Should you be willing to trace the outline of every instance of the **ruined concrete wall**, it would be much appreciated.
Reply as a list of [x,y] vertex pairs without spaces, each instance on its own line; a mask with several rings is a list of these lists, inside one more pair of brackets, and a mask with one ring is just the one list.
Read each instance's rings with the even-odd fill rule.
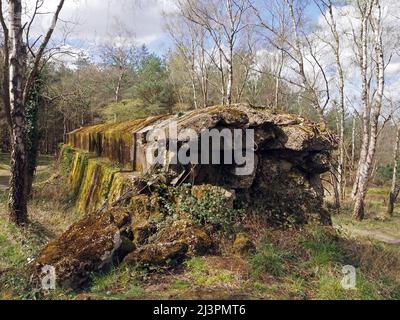
[[[178,132],[191,128],[199,137],[203,129],[254,130],[255,160],[255,169],[252,174],[245,176],[235,175],[236,165],[204,165],[200,164],[172,165],[166,162],[164,170],[171,176],[170,183],[212,184],[235,190],[235,192],[243,201],[264,212],[267,219],[276,222],[287,221],[297,223],[306,223],[308,219],[318,220],[323,223],[329,223],[329,216],[323,209],[323,190],[319,174],[329,171],[330,151],[336,147],[336,139],[322,124],[314,123],[296,115],[276,113],[260,108],[253,108],[246,105],[239,105],[231,108],[217,106],[193,111],[184,114],[154,117],[115,124],[99,125],[80,129],[68,134],[68,145],[76,149],[82,149],[100,158],[84,160],[88,157],[84,152],[77,154],[72,167],[70,180],[72,189],[78,196],[78,206],[81,211],[90,211],[99,207],[107,198],[116,198],[107,194],[113,189],[114,179],[119,172],[109,164],[117,164],[122,169],[127,169],[141,173],[148,172],[152,167],[145,155],[146,151],[155,146],[153,142],[146,140],[147,134],[158,129],[168,131],[171,123],[176,123]],[[179,146],[186,142],[185,137],[176,137]],[[172,138],[167,134],[165,144],[171,144]]]
[[66,176],[71,193],[71,197],[75,200],[78,211],[84,214],[92,213],[104,205],[114,203],[130,186],[129,175],[124,175],[119,168],[106,159],[98,158],[93,154],[77,149],[65,145],[60,152],[61,163],[64,167],[61,172]]
[[[78,289],[88,283],[93,272],[103,272],[113,265],[124,261],[129,264],[146,266],[153,265],[159,266],[171,261],[178,263],[189,256],[206,253],[214,245],[212,237],[218,229],[207,229],[203,220],[197,220],[186,211],[208,197],[206,191],[217,189],[223,201],[220,206],[230,214],[253,213],[266,220],[269,225],[278,227],[301,225],[314,221],[327,225],[331,223],[329,214],[323,207],[323,190],[320,175],[330,169],[330,151],[336,147],[336,139],[323,125],[310,122],[298,116],[272,112],[242,105],[231,108],[213,107],[178,115],[165,116],[125,122],[117,125],[101,125],[77,130],[68,135],[68,144],[62,148],[60,159],[62,173],[67,176],[68,183],[80,211],[86,214],[82,220],[74,224],[62,236],[48,244],[33,263],[33,280],[39,283],[43,266],[54,266],[57,274],[57,282],[61,287]],[[144,154],[154,146],[153,142],[146,140],[147,133],[157,129],[167,128],[175,120],[179,131],[190,127],[198,136],[203,129],[254,129],[254,171],[242,177],[236,174],[237,165],[180,164],[174,165],[168,163],[153,173],[147,171],[152,168]],[[215,216],[216,201],[212,198],[209,214]],[[180,207],[183,198],[192,198],[190,203]],[[197,208],[201,216],[206,210],[203,204]],[[170,144],[172,137],[166,135],[164,144]],[[178,187],[185,183],[191,183],[187,190]],[[176,141],[181,145],[185,143],[184,136]],[[128,167],[133,172],[125,172]]]
[[158,116],[145,119],[134,120],[116,124],[102,124],[78,129],[68,134],[66,143],[75,148],[83,150],[87,152],[93,153],[98,157],[102,157],[119,164],[126,169],[136,170],[132,163],[133,159],[132,151],[134,147],[134,133],[145,127],[157,122],[164,118],[166,116]]

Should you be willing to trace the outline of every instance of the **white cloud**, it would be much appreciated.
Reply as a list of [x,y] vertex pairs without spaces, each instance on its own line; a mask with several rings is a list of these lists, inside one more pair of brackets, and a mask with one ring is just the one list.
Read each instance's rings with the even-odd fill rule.
[[[61,15],[61,19],[57,27],[54,39],[59,41],[68,30],[68,43],[88,48],[102,44],[116,38],[118,34],[117,28],[122,28],[128,30],[129,38],[134,38],[137,45],[147,44],[151,46],[158,42],[162,42],[166,37],[163,29],[162,16],[163,11],[170,12],[174,7],[171,0],[66,0]],[[41,34],[47,29],[51,22],[52,14],[40,16],[37,20],[32,29],[34,34]],[[59,1],[53,0],[45,0],[40,12],[54,12]],[[26,0],[27,15],[30,14],[36,0]],[[130,41],[127,37],[123,42]]]
[[[334,9],[334,13],[341,40],[341,60],[345,74],[346,82],[346,93],[360,100],[361,85],[360,72],[357,62],[357,50],[354,41],[352,33],[354,29],[357,37],[359,33],[360,23],[360,18],[355,6],[348,5]],[[385,95],[390,96],[394,99],[400,100],[400,96],[398,76],[400,69],[400,56],[393,51],[398,47],[400,43],[397,31],[400,21],[398,18],[400,15],[400,7],[397,0],[386,0],[381,2],[382,6],[383,24],[383,42],[385,57],[386,68],[385,73],[386,80]],[[331,39],[332,35],[322,16],[317,21],[324,39]],[[322,60],[325,65],[334,62],[334,58],[331,50],[327,47]],[[369,48],[372,55],[373,53],[373,48]]]
[[[345,93],[355,106],[359,106],[361,99],[361,79],[359,67],[357,63],[358,58],[357,51],[352,33],[353,28],[357,37],[359,33],[360,20],[356,9],[353,4],[335,8],[334,13],[337,22],[337,26],[340,37],[341,47],[340,59],[344,69],[346,85],[345,86]],[[399,78],[400,70],[400,53],[398,50],[400,43],[400,37],[398,34],[398,27],[400,24],[400,6],[398,0],[386,0],[381,2],[382,4],[384,33],[383,36],[386,66],[385,75],[386,84],[385,89],[385,97],[400,101],[400,82]],[[329,81],[330,93],[331,99],[335,99],[337,94],[336,70],[335,59],[331,48],[325,42],[330,40],[333,43],[331,32],[322,15],[321,15],[314,21],[318,27],[319,40],[309,33],[308,37],[317,41],[314,43],[314,48],[317,53],[318,61],[323,67]],[[312,82],[316,80],[315,85],[321,91],[321,95],[324,95],[325,85],[323,76],[315,62],[307,50],[304,51],[305,63],[305,68],[307,75]],[[259,64],[265,65],[273,70],[276,62],[276,50],[268,50],[264,49],[258,51],[257,59]],[[288,58],[285,62],[283,68],[283,76],[298,83],[302,83],[298,75],[292,70],[297,70],[298,66],[293,60]],[[372,78],[372,93],[376,85],[374,76]],[[374,54],[372,46],[369,53]],[[370,72],[375,72],[375,70],[370,70]]]
[[78,58],[90,59],[90,54],[87,50],[76,47],[66,44],[61,46],[57,49],[57,53],[53,55],[52,61],[60,63],[70,68],[71,69],[75,69],[77,68],[77,64]]

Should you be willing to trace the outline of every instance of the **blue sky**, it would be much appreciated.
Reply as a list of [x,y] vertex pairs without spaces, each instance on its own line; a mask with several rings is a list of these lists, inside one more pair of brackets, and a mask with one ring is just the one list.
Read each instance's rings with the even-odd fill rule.
[[[140,46],[145,43],[150,50],[161,55],[166,53],[172,45],[171,39],[164,30],[162,12],[172,12],[174,7],[174,0],[149,0],[145,1],[133,0],[67,0],[62,13],[62,19],[71,22],[70,24],[59,26],[58,31],[60,35],[66,27],[73,29],[69,35],[68,42],[72,46],[89,50],[97,45],[110,41],[110,39],[114,39],[117,32],[118,26],[122,26],[131,34],[130,38],[135,39],[136,45]],[[311,0],[308,14],[312,20],[316,19],[319,15],[318,9]],[[50,0],[46,0],[46,11],[52,11],[58,1]],[[38,24],[38,28],[45,29],[46,24],[50,22],[51,16],[49,15],[44,17],[42,22]],[[35,0],[27,0],[28,4],[33,1]]]
[[[171,11],[172,5],[172,0],[149,0],[145,1],[133,0],[67,0],[64,5],[61,15],[61,19],[57,26],[54,42],[60,41],[64,34],[68,31],[67,43],[73,47],[86,49],[90,50],[97,46],[114,40],[120,34],[119,30],[124,30],[122,37],[126,37],[124,41],[129,41],[134,40],[137,46],[144,44],[148,45],[151,51],[163,53],[167,51],[171,44],[170,40],[163,30],[163,22],[162,11]],[[47,14],[39,16],[34,26],[34,32],[31,34],[43,34],[50,24],[52,15]],[[53,12],[58,2],[54,0],[46,0],[45,5],[42,9],[43,12]],[[28,10],[33,8],[35,0],[26,0]]]
[[[100,45],[116,41],[125,43],[133,40],[136,46],[146,44],[150,51],[163,55],[172,47],[172,41],[164,29],[163,11],[174,12],[174,0],[66,0],[61,16],[62,20],[70,23],[59,23],[54,39],[54,45],[59,45],[59,41],[66,28],[71,31],[68,35],[69,50],[77,52],[82,49],[93,54]],[[346,70],[349,88],[355,88],[354,93],[359,91],[358,71],[353,62],[354,56],[352,45],[348,42],[342,50],[342,55],[346,54]],[[388,90],[392,95],[400,96],[400,80],[398,80],[398,73],[400,69],[400,55],[395,55],[387,69]],[[396,17],[400,16],[400,8],[398,0],[385,0],[385,14],[389,20],[395,20],[394,25],[396,30],[398,25],[398,18],[393,18],[396,12]],[[35,23],[36,34],[43,34],[50,24],[52,15],[41,15],[39,20]],[[309,4],[307,14],[311,21],[317,21],[320,15],[319,10],[312,0],[308,0]],[[54,0],[45,0],[45,6],[42,10],[53,13],[58,1]],[[349,16],[338,16],[340,28],[344,30],[349,23]],[[128,32],[119,37],[118,26],[123,26]],[[32,8],[35,0],[25,0],[28,8]],[[73,64],[73,57],[66,57],[66,62]],[[269,0],[256,0],[264,3]],[[357,24],[355,17],[353,21]]]

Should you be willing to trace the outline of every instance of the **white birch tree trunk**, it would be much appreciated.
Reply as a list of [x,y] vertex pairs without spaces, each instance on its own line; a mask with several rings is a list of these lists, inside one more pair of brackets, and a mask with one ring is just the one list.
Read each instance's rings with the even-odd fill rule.
[[389,193],[388,200],[387,214],[389,217],[393,216],[394,209],[394,205],[397,199],[400,190],[397,184],[397,174],[398,170],[399,154],[400,132],[400,126],[397,126],[396,131],[396,135],[395,146],[393,156],[393,169],[392,180],[391,189]]
[[381,9],[379,0],[375,0],[375,5],[378,17],[371,16],[371,23],[374,34],[375,57],[376,63],[376,78],[377,84],[376,95],[372,110],[370,122],[370,126],[369,143],[364,163],[362,164],[358,181],[358,187],[355,199],[355,203],[353,213],[353,218],[360,220],[364,219],[364,205],[373,163],[375,156],[377,145],[377,141],[379,133],[379,118],[381,114],[382,103],[385,84],[385,66],[383,49],[382,30],[382,25]]
[[362,21],[360,35],[361,45],[360,56],[359,54],[361,72],[362,86],[362,100],[363,106],[362,129],[362,140],[360,153],[360,157],[353,187],[352,194],[354,201],[359,191],[360,179],[363,174],[364,167],[368,151],[368,147],[370,143],[370,125],[371,109],[369,97],[368,67],[368,25],[372,7],[372,0],[368,0],[368,3],[365,3],[362,9]]
[[11,172],[9,202],[10,217],[18,226],[27,222],[26,180],[26,144],[25,117],[23,99],[23,39],[21,19],[22,7],[21,0],[12,0],[9,4],[10,32],[10,41],[11,45],[9,66],[10,82],[10,99],[12,127],[12,141]]
[[233,11],[232,0],[227,0],[227,8],[229,20],[230,25],[228,26],[230,27],[229,34],[227,37],[228,47],[228,57],[224,60],[226,60],[228,67],[227,65],[228,70],[227,87],[226,91],[227,105],[230,106],[232,105],[233,78],[233,55],[235,31],[235,23],[233,15]]

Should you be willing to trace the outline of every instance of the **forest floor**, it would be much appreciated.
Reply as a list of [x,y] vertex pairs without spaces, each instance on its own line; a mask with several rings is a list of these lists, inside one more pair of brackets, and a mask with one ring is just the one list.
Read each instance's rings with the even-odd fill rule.
[[385,243],[400,246],[400,206],[395,206],[394,215],[389,220],[386,216],[386,199],[390,189],[386,187],[374,187],[369,190],[367,197],[366,219],[362,221],[355,221],[351,216],[351,203],[348,201],[345,202],[339,214],[332,216],[335,227],[338,231],[346,234],[355,237],[379,241]]
[[2,154],[0,152],[0,192],[3,191],[4,191],[8,188],[8,184],[10,176],[9,157],[8,155]]
[[[180,267],[147,270],[121,265],[105,275],[93,275],[91,288],[81,292],[69,292],[58,290],[45,294],[32,290],[29,281],[29,264],[48,241],[59,235],[82,216],[75,211],[73,203],[65,194],[65,183],[47,184],[43,188],[41,183],[55,173],[49,157],[40,160],[42,169],[38,171],[35,182],[43,190],[29,202],[30,225],[24,229],[17,228],[8,222],[6,207],[7,192],[0,190],[0,299],[400,299],[400,247],[378,239],[377,233],[397,239],[400,235],[400,211],[396,211],[394,217],[389,220],[381,220],[377,218],[384,209],[384,200],[387,190],[383,188],[372,189],[369,195],[367,220],[355,223],[346,209],[332,217],[337,231],[331,228],[310,227],[300,230],[270,230],[251,217],[247,222],[247,227],[256,245],[256,251],[246,256],[235,255],[231,251],[232,239],[221,239],[218,254],[188,259]],[[354,265],[357,270],[357,289],[345,291],[340,284],[343,277],[342,269],[344,265]],[[7,171],[8,157],[0,156],[0,170]]]
[[[10,177],[10,155],[8,154],[0,153],[0,191],[7,191]],[[53,162],[53,156],[40,156],[38,160],[38,164],[37,169],[36,176],[35,178],[36,182],[44,181],[49,178],[50,174],[50,168]]]

